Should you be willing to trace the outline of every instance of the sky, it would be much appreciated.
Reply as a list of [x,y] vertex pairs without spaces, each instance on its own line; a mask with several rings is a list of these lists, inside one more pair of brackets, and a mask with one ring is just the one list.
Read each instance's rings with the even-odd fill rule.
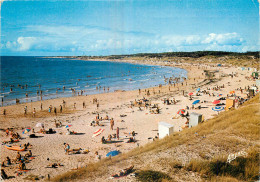
[[259,2],[256,0],[87,0],[75,1],[52,0],[10,1],[6,0],[1,2],[1,48],[0,55],[17,56],[77,56],[86,55],[93,56],[123,54],[146,53],[172,52],[179,51],[202,51],[206,50],[243,52],[252,51],[259,51]]

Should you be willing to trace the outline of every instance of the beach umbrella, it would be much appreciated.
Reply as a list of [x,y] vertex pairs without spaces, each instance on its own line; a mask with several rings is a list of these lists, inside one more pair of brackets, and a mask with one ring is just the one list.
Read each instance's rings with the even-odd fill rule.
[[65,128],[68,128],[72,126],[73,125],[66,125]]
[[185,113],[185,110],[184,109],[180,109],[177,113],[177,114],[181,115]]
[[215,100],[211,103],[215,104],[219,104],[220,102],[220,100]]
[[200,100],[196,100],[191,104],[193,105],[197,104],[201,101]]
[[233,94],[235,93],[235,91],[231,91],[228,93]]
[[116,150],[112,151],[111,151],[106,154],[106,157],[112,156],[111,157],[118,155],[120,152]]
[[219,112],[220,111],[224,110],[224,107],[220,106],[216,106],[211,108],[213,109],[211,110]]
[[38,123],[37,122],[36,127],[43,127],[45,125],[42,123]]
[[191,92],[188,94],[189,96],[193,95],[193,92]]
[[95,137],[101,134],[104,130],[105,129],[99,129],[97,130],[93,133],[92,137]]
[[27,128],[25,129],[24,129],[22,133],[24,134],[29,132],[31,129],[32,128]]
[[196,88],[198,89],[195,91],[199,92],[200,90],[200,88]]
[[222,95],[222,94],[218,94],[217,97],[223,96]]

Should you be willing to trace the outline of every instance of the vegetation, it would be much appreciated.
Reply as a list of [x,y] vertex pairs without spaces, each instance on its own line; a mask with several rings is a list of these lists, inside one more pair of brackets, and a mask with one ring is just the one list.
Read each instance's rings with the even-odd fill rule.
[[143,170],[136,173],[136,175],[138,180],[142,182],[161,182],[166,180],[170,180],[171,179],[167,174],[157,171],[147,170]]
[[221,157],[213,159],[209,161],[205,160],[192,160],[186,167],[187,170],[198,172],[205,177],[220,176],[231,176],[240,180],[245,180],[250,181],[257,180],[258,178],[259,155],[258,151],[254,148],[248,151],[248,156],[246,157],[238,157],[230,163],[227,163],[227,159],[225,157]]
[[[238,109],[220,113],[219,115],[197,126],[172,135],[165,138],[135,149],[127,153],[124,153],[111,159],[106,159],[94,164],[90,164],[85,168],[75,171],[63,174],[52,179],[54,181],[70,181],[81,178],[93,180],[98,176],[108,175],[110,170],[116,165],[130,163],[136,166],[141,163],[148,166],[141,174],[142,178],[146,176],[150,178],[164,176],[159,171],[170,171],[166,174],[173,179],[166,178],[164,181],[172,181],[179,174],[182,178],[187,171],[193,171],[206,180],[215,181],[250,181],[258,179],[259,163],[259,151],[260,147],[258,142],[260,130],[259,119],[259,94],[253,98]],[[181,146],[185,148],[185,152],[188,153],[198,154],[198,158],[194,158],[183,167],[182,163],[170,156],[166,157],[163,155],[156,160],[159,162],[155,162],[151,165],[147,158],[152,159],[168,151],[175,153],[176,148]],[[230,163],[226,163],[227,154],[238,152],[245,149],[248,155],[244,157],[239,157]],[[221,158],[217,156],[222,155]],[[216,154],[216,148],[218,151]]]

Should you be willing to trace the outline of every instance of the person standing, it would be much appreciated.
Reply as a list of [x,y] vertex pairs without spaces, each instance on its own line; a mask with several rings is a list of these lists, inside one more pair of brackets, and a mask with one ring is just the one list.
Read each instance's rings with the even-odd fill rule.
[[43,109],[43,105],[42,102],[40,106],[41,110]]
[[57,111],[55,106],[54,108],[54,112],[56,116],[57,115]]
[[63,109],[61,104],[60,107],[60,113],[62,113],[62,109]]
[[25,106],[24,111],[24,115],[28,114],[27,113],[27,106]]
[[36,109],[34,107],[33,113],[33,117],[37,116],[36,115]]
[[118,140],[119,140],[119,127],[117,127],[116,135]]
[[111,118],[110,123],[111,130],[113,130],[114,122],[113,118]]

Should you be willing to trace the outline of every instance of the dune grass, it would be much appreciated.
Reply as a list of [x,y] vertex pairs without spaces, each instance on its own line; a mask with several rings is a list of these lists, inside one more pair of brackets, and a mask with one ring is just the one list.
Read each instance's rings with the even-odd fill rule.
[[[137,163],[143,155],[153,155],[168,149],[171,149],[180,145],[200,144],[199,138],[193,133],[197,132],[199,136],[207,136],[204,140],[204,144],[210,144],[218,147],[224,151],[229,152],[237,152],[241,150],[241,148],[246,148],[250,145],[254,146],[254,148],[249,150],[247,158],[239,157],[230,164],[225,163],[227,156],[209,159],[201,148],[200,153],[202,160],[191,160],[185,167],[185,169],[197,172],[202,175],[210,176],[211,181],[232,181],[231,179],[248,181],[256,179],[258,177],[259,155],[259,150],[260,146],[258,144],[260,130],[259,119],[259,94],[247,102],[241,107],[237,109],[220,113],[219,115],[197,126],[166,137],[164,139],[155,141],[144,146],[134,149],[130,152],[121,154],[111,159],[104,159],[96,163],[90,164],[85,168],[65,173],[55,177],[51,181],[74,181],[81,178],[92,178],[103,175],[108,173],[108,168],[120,162],[129,160],[130,159]],[[172,161],[169,160],[169,168],[171,169],[182,168],[180,163],[174,160]]]
[[220,157],[215,158],[211,160],[194,160],[190,161],[188,165],[186,165],[185,169],[191,171],[197,172],[205,176],[203,177],[211,178],[212,176],[216,177],[217,176],[226,176],[235,178],[239,180],[252,181],[257,180],[259,176],[258,177],[259,167],[259,152],[255,148],[251,148],[250,150],[249,148],[248,155],[245,157],[238,157],[231,162],[232,163],[227,163],[227,157],[222,156]]

